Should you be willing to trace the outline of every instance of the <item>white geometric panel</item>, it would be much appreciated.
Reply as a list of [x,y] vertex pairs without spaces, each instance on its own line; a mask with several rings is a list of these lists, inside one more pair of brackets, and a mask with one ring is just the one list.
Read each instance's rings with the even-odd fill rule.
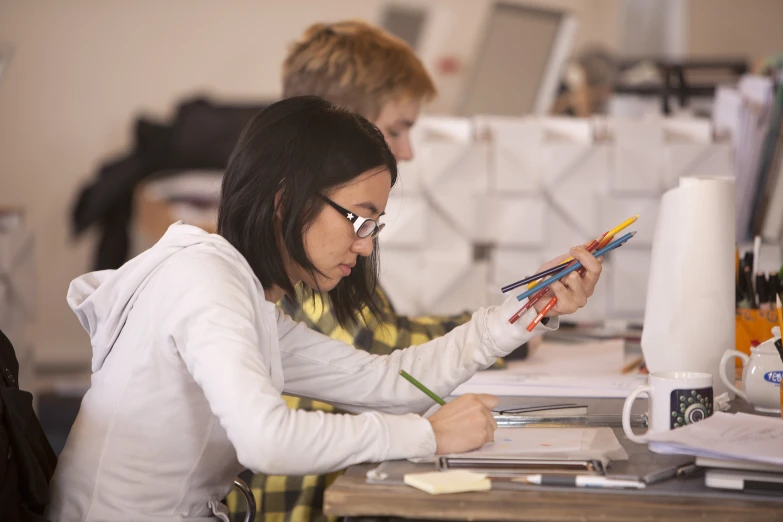
[[479,225],[481,202],[484,197],[483,195],[452,191],[449,187],[444,190],[432,191],[429,195],[432,204],[440,216],[445,217],[462,238],[477,241],[481,240],[483,230]]
[[468,266],[458,276],[453,284],[446,288],[441,294],[428,296],[432,313],[440,315],[448,315],[474,311],[480,307],[490,305],[486,289],[486,283],[488,276],[488,262],[477,262]]
[[675,142],[687,142],[704,145],[708,144],[712,141],[713,127],[710,120],[702,118],[684,117],[663,118],[657,122],[663,129],[666,141]]
[[675,142],[673,143],[668,143],[665,148],[666,156],[666,162],[665,167],[662,172],[662,189],[667,190],[679,186],[679,177],[686,176],[691,176],[698,166],[706,161],[712,153],[706,145],[689,142]]
[[433,192],[447,188],[456,192],[477,193],[481,194],[487,191],[488,178],[487,173],[489,148],[488,144],[476,142],[467,144],[443,142],[435,142],[430,144],[421,152],[425,157],[423,167],[427,169],[422,171],[420,177],[421,187]]
[[421,196],[409,194],[400,196],[393,195],[389,197],[386,208],[386,214],[381,221],[385,223],[382,238],[383,244],[387,246],[408,247],[423,247],[427,239],[429,209],[424,200]]
[[544,128],[543,151],[545,158],[542,167],[542,182],[547,186],[554,186],[559,183],[562,177],[572,172],[585,162],[587,156],[589,156],[593,145],[593,131],[590,122],[586,120],[562,117],[551,117],[533,120]]
[[429,115],[420,119],[411,131],[411,138],[413,142],[418,143],[437,141],[448,141],[466,143],[471,141],[474,134],[474,124],[470,119],[459,117],[437,116],[431,116]]
[[660,197],[649,197],[615,196],[603,196],[600,208],[600,229],[606,232],[629,218],[639,214],[638,220],[618,234],[623,235],[632,231],[638,231],[632,240],[635,249],[644,244],[647,248],[651,247],[660,204]]
[[701,145],[707,153],[703,155],[702,160],[697,164],[692,165],[692,170],[688,172],[683,172],[682,176],[703,177],[734,177],[734,172],[732,168],[732,155],[730,142]]
[[380,271],[380,282],[395,310],[402,315],[421,315],[426,313],[420,301],[420,293],[422,282],[420,260],[420,254],[414,250],[405,250],[386,247],[382,239],[379,241]]
[[445,172],[450,172],[453,165],[459,164],[465,152],[465,147],[469,147],[469,144],[446,141],[437,141],[411,145],[417,149],[412,161],[398,163],[399,179],[395,189],[407,194],[412,192],[417,193],[432,179],[437,179]]
[[542,182],[545,187],[550,188],[557,188],[563,184],[564,178],[579,170],[579,167],[586,162],[594,149],[591,144],[563,143],[564,142],[545,142],[543,145],[543,153],[546,158],[545,167],[542,171]]
[[643,315],[646,300],[647,284],[650,268],[650,253],[648,249],[635,250],[629,244],[610,253],[612,266],[610,285],[611,289],[610,306],[609,312],[611,317],[624,318],[635,318]]
[[428,240],[425,250],[444,251],[450,251],[458,249],[461,256],[463,251],[471,253],[472,249],[470,238],[465,236],[460,232],[455,224],[448,219],[448,215],[442,214],[432,207],[431,201],[430,203],[428,222]]
[[600,201],[597,195],[568,189],[551,192],[549,197],[550,204],[547,210],[546,226],[547,248],[566,252],[570,247],[586,243],[597,237],[603,232],[598,225],[599,219],[599,205]]
[[[633,215],[642,215],[627,231],[636,230],[638,234],[628,245],[611,253],[605,261],[603,275],[588,305],[569,318],[573,320],[634,319],[642,318],[649,270],[649,250],[663,189],[683,176],[710,176],[733,175],[728,145],[714,143],[705,121],[639,120],[608,120],[611,140],[593,142],[594,122],[588,120],[528,117],[518,118],[483,118],[447,120],[441,130],[437,123],[413,134],[416,161],[400,165],[401,179],[389,200],[386,220],[388,225],[383,237],[382,282],[399,312],[411,314],[454,313],[488,304],[499,304],[505,297],[499,288],[532,273],[547,260],[566,254],[571,246],[584,244]],[[483,254],[474,260],[474,250]]]
[[492,137],[492,152],[491,156],[494,175],[489,187],[494,191],[504,193],[528,193],[535,192],[540,188],[541,180],[548,168],[547,156],[542,146],[544,141],[544,128],[534,119],[528,118],[513,120],[493,120],[489,122],[488,127]]
[[[537,268],[543,264],[542,253],[538,250],[524,250],[505,247],[500,247],[493,251],[491,262],[491,274],[490,285],[498,295],[506,295],[499,290],[503,287],[530,275],[536,273]],[[514,293],[513,289],[510,293]]]
[[608,191],[611,165],[610,160],[610,149],[606,144],[578,145],[556,143],[546,144],[546,148],[553,174],[547,177],[545,184],[549,190],[557,190],[566,186],[571,189],[578,189],[602,193]]
[[481,199],[481,210],[477,219],[478,227],[484,240],[505,247],[541,247],[546,239],[546,223],[545,218],[547,207],[546,203],[541,197],[505,196],[488,196]]
[[663,130],[661,126],[652,122],[618,120],[613,122],[612,126],[614,130],[612,156],[613,163],[611,188],[613,192],[619,193],[642,194],[656,194],[660,192],[662,184],[661,173],[665,164],[663,151]]
[[402,162],[398,162],[397,166],[398,172],[397,182],[392,189],[391,194],[398,197],[409,195],[419,195],[421,192],[422,179],[421,181],[422,172],[426,171],[426,165],[423,165],[417,156],[412,161]]
[[[421,253],[419,280],[420,280],[420,301],[424,310],[442,309],[443,303],[439,303],[446,296],[453,293],[455,287],[466,284],[465,276],[470,272],[472,265],[471,253],[468,242],[464,245],[468,248],[462,249],[459,244],[448,250],[429,250]],[[483,291],[483,282],[479,290]],[[479,296],[483,302],[483,296]],[[471,287],[471,291],[476,290]]]
[[533,119],[545,128],[547,141],[556,142],[563,142],[589,144],[593,142],[594,134],[592,123],[590,120],[570,117],[557,116],[553,117],[538,117]]

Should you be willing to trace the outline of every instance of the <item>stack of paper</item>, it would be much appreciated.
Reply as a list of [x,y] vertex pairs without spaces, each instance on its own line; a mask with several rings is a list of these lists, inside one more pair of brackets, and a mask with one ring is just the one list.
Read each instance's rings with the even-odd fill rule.
[[490,370],[479,372],[455,390],[451,395],[460,395],[468,393],[486,393],[505,396],[551,397],[590,397],[625,398],[637,387],[646,383],[646,376],[637,374],[620,374],[624,363],[624,340],[611,340],[579,344],[568,344],[546,343],[525,361],[511,362],[507,370]]
[[783,465],[783,419],[739,413],[735,414],[716,412],[714,415],[702,421],[670,431],[651,434],[647,436],[650,450],[659,453],[684,454],[710,458],[741,460]]
[[751,234],[751,225],[760,197],[759,191],[763,188],[760,171],[764,143],[769,131],[774,100],[773,79],[764,76],[746,75],[740,81],[738,87],[742,102],[739,108],[737,134],[734,138],[735,152],[735,167],[737,183],[736,206],[736,232],[738,241],[746,240]]
[[[496,429],[494,442],[484,444],[481,448],[466,453],[446,455],[452,459],[466,458],[471,460],[482,459],[533,459],[537,458],[556,459],[578,459],[627,460],[628,456],[611,428],[539,428],[530,429],[508,428]],[[433,462],[434,457],[408,459],[416,463]]]

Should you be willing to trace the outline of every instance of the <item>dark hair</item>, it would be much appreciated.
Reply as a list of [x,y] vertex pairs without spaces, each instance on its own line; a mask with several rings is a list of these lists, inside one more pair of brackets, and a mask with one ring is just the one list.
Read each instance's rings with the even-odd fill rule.
[[[306,254],[302,235],[326,203],[318,195],[327,195],[336,188],[373,169],[389,169],[392,187],[397,179],[396,161],[380,131],[363,117],[338,108],[326,100],[313,96],[303,96],[286,99],[269,106],[254,116],[243,131],[229,161],[222,183],[217,232],[230,242],[245,258],[264,287],[278,286],[286,292],[289,299],[297,299],[292,283],[288,278],[284,264],[286,256],[315,276],[317,270]],[[378,277],[377,247],[370,257],[359,257],[350,275],[344,278],[328,294],[335,317],[342,326],[356,325],[359,311],[365,307],[377,318],[379,311],[374,295]],[[280,196],[282,242],[278,242],[275,199],[277,192]]]

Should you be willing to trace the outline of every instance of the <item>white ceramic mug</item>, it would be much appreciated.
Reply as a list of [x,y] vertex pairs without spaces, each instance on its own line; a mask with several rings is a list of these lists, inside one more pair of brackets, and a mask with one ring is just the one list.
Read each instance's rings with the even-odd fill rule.
[[[775,340],[780,337],[778,327],[774,327],[773,332],[774,337],[751,349],[750,357],[744,353],[734,350],[728,350],[724,353],[720,368],[720,378],[727,387],[754,407],[756,411],[768,413],[780,413],[781,409],[780,396],[780,384],[783,377],[783,363],[774,345]],[[742,390],[735,386],[733,375],[728,376],[726,370],[726,363],[736,357],[743,361]]]
[[[702,420],[713,414],[713,398],[712,377],[709,373],[691,372],[672,372],[652,372],[648,378],[648,384],[636,388],[625,400],[622,416],[623,429],[630,440],[639,443],[646,443],[646,433],[666,431]],[[648,431],[642,436],[633,433],[630,421],[631,409],[636,398],[642,394],[648,395]]]

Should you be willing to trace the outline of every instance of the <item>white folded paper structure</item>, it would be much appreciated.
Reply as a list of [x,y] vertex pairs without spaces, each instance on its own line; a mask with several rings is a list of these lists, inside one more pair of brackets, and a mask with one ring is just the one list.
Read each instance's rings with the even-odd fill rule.
[[[697,119],[608,120],[599,122],[585,119],[538,117],[481,117],[469,118],[422,118],[412,133],[415,160],[400,164],[400,178],[387,207],[386,228],[380,239],[382,251],[382,282],[399,313],[408,314],[456,313],[503,301],[498,288],[534,272],[543,262],[566,252],[571,246],[583,244],[637,213],[642,215],[632,228],[638,232],[634,240],[605,259],[603,277],[588,305],[575,314],[575,320],[642,319],[647,295],[650,251],[663,192],[678,185],[681,176],[732,176],[729,143],[715,143],[710,121]],[[607,140],[595,139],[597,125],[611,137]]]

